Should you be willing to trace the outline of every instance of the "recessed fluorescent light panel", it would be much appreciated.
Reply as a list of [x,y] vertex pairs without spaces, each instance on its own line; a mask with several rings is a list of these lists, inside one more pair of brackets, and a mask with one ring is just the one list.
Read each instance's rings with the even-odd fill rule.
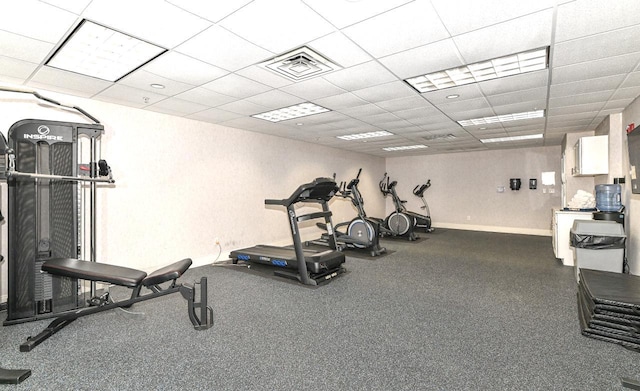
[[443,89],[473,83],[519,74],[545,69],[548,67],[548,47],[527,51],[459,67],[405,79],[405,81],[421,93]]
[[418,145],[403,146],[393,147],[388,147],[382,148],[383,150],[388,151],[394,151],[409,150],[427,148],[427,146],[425,145],[420,144]]
[[538,111],[523,112],[519,113],[496,116],[457,121],[461,126],[472,126],[483,125],[492,123],[505,122],[519,120],[540,118],[544,117],[544,110],[536,110]]
[[387,131],[374,131],[376,132],[371,132],[355,134],[341,136],[337,136],[338,139],[347,140],[355,140],[371,138],[389,136],[393,135],[394,134]]
[[303,117],[311,115],[330,111],[329,109],[307,102],[271,111],[253,115],[251,117],[257,118],[273,122],[278,122],[291,119]]
[[519,141],[537,139],[543,138],[543,134],[535,134],[531,135],[516,136],[506,137],[494,138],[484,139],[479,140],[483,143],[506,142],[515,141]]
[[63,43],[45,65],[60,69],[113,82],[118,80],[142,66],[166,51],[166,49],[135,38],[84,19],[81,23]]

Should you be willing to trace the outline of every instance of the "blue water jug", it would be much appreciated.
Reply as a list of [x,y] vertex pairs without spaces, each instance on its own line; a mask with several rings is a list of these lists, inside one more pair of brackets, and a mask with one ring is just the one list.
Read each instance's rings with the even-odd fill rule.
[[596,208],[601,211],[609,212],[613,212],[618,211],[622,208],[621,199],[621,186],[618,184],[604,184],[595,186],[596,194]]

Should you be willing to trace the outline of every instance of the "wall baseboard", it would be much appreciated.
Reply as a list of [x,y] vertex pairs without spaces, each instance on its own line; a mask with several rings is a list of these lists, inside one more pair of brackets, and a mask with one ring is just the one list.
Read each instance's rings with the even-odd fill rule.
[[488,232],[516,234],[540,236],[552,236],[552,230],[511,227],[489,226],[462,224],[438,223],[440,224],[433,224],[433,228],[445,228],[465,230]]

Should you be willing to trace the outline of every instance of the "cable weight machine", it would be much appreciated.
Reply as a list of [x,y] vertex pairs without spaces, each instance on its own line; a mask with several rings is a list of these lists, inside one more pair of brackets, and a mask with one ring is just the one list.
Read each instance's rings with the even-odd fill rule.
[[[43,96],[34,91],[0,87],[0,91],[30,94],[42,101],[78,112],[93,122],[89,124],[28,119],[16,122],[8,131],[8,139],[0,132],[0,181],[6,181],[8,189],[8,296],[6,325],[51,317],[85,306],[79,295],[79,280],[71,278],[52,276],[40,272],[40,265],[49,258],[64,256],[74,258],[84,256],[96,262],[96,192],[98,183],[115,183],[107,162],[99,159],[99,140],[105,129],[98,120],[77,106],[68,106]],[[19,384],[31,375],[31,371],[27,369],[7,369],[0,367],[0,384]],[[84,138],[89,142],[89,164],[80,164],[81,150],[78,145]],[[82,215],[85,209],[80,201],[87,186],[89,195],[89,222],[83,220]],[[88,254],[82,254],[84,250],[82,234],[87,223],[90,229],[90,242]],[[91,283],[91,294],[95,294],[95,284]]]
[[[38,99],[64,107],[75,109],[95,123],[78,123],[31,119],[22,120],[13,124],[8,131],[8,140],[0,133],[0,180],[6,180],[8,187],[8,299],[6,325],[47,318],[85,306],[78,280],[41,273],[40,266],[47,260],[53,258],[83,258],[95,262],[97,257],[96,216],[97,183],[114,183],[109,166],[99,155],[100,139],[105,129],[96,118],[76,106],[66,106],[33,92],[0,88],[4,91],[33,94]],[[95,295],[95,283],[90,283],[91,298]],[[81,163],[84,155],[88,155],[89,163]],[[88,146],[88,152],[82,153],[84,146]]]

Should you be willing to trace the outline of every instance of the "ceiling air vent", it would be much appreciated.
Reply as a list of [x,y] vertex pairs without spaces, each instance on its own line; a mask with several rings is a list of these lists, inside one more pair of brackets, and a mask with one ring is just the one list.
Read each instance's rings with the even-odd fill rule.
[[290,52],[277,56],[258,65],[287,78],[294,81],[301,81],[334,71],[341,68],[340,66],[327,59],[310,48],[304,46]]

